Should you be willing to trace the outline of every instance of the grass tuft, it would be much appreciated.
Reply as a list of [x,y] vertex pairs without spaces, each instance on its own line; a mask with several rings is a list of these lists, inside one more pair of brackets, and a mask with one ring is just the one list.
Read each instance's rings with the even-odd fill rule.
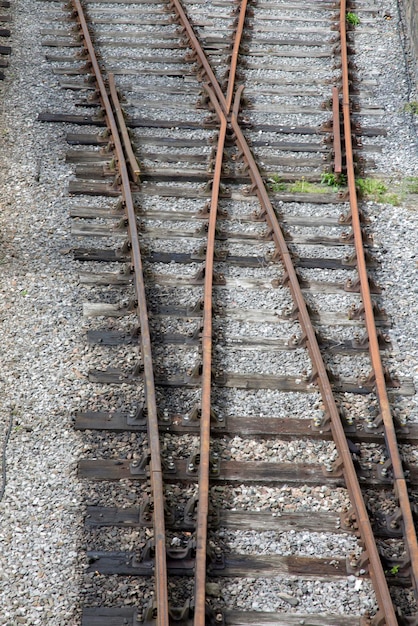
[[360,20],[359,16],[355,13],[351,12],[347,12],[346,17],[347,22],[351,25],[354,26],[356,26],[360,24]]

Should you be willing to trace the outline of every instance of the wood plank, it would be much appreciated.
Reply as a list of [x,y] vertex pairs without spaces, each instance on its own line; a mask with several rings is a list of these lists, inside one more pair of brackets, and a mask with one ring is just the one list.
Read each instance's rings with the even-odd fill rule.
[[225,622],[226,626],[299,626],[302,624],[305,626],[361,626],[364,622],[364,617],[353,615],[343,615],[303,614],[270,613],[252,612],[227,611],[225,614]]
[[77,145],[87,145],[106,146],[108,143],[108,139],[104,138],[97,134],[89,133],[67,133],[66,138],[67,143]]
[[[315,557],[268,555],[243,555],[227,554],[222,564],[212,563],[208,571],[208,577],[249,577],[253,578],[283,576],[292,576],[306,579],[325,580],[346,578],[346,559],[340,558],[323,559]],[[140,561],[135,553],[129,552],[112,552],[90,551],[86,554],[90,563],[88,571],[93,571],[105,575],[140,576],[154,576],[154,560]],[[191,559],[185,561],[171,558],[168,552],[167,559],[167,570],[170,575],[193,576],[195,561]]]
[[[274,311],[245,310],[237,308],[225,308],[221,313],[217,312],[216,315],[220,317],[229,317],[235,320],[246,322],[259,323],[257,322],[276,323],[280,320],[288,320],[289,318]],[[125,305],[87,302],[83,304],[83,315],[86,317],[96,317],[100,316],[109,317],[118,317],[135,313],[126,308]],[[364,323],[360,320],[350,319],[347,314],[340,312],[319,311],[311,316],[313,321],[319,325],[334,326],[348,326],[358,327],[364,329]],[[164,317],[168,315],[172,315],[180,319],[184,318],[188,319],[203,316],[201,310],[193,310],[193,307],[188,308],[174,307],[162,307],[150,310],[150,317]],[[391,324],[387,319],[377,320],[377,326],[390,328]]]
[[[211,425],[212,436],[235,435],[258,437],[278,437],[283,440],[291,440],[307,438],[318,440],[332,440],[331,431],[325,427],[314,427],[312,420],[293,417],[280,418],[268,417],[229,416],[221,421],[215,422]],[[146,425],[145,420],[132,418],[127,414],[122,412],[109,413],[105,412],[86,411],[88,412],[77,412],[74,427],[79,430],[105,430],[117,432],[146,432]],[[371,428],[366,430],[364,420],[354,419],[352,425],[344,424],[344,429],[348,439],[354,443],[383,443],[383,433],[381,428]],[[178,415],[174,415],[159,423],[161,431],[181,435],[189,433],[193,434],[199,432],[199,422],[185,419]],[[402,428],[396,428],[397,440],[403,444],[416,445],[418,441],[418,424],[411,423]]]
[[[264,511],[242,510],[216,510],[216,513],[209,516],[208,524],[211,529],[224,528],[230,530],[252,531],[263,532],[270,531],[280,533],[292,531],[297,532],[303,532],[339,534],[356,534],[356,529],[342,525],[342,516],[335,513],[315,511],[287,511],[277,512],[269,510]],[[86,511],[85,524],[86,528],[109,527],[131,528],[152,527],[153,523],[151,515],[142,515],[139,507],[122,508],[97,506],[88,506]],[[166,524],[168,529],[190,531],[195,530],[195,518],[190,519],[187,511],[183,509],[183,516],[179,510],[176,515],[167,515]],[[394,537],[393,528],[388,532],[380,520],[376,523],[371,519],[374,535],[380,538]],[[402,530],[398,528],[398,536],[402,537]]]
[[68,193],[71,195],[84,195],[95,196],[118,197],[121,195],[121,192],[113,187],[111,183],[105,182],[85,182],[81,183],[78,181],[70,181],[68,187]]
[[76,248],[72,249],[73,255],[75,260],[80,261],[120,262],[126,262],[130,260],[130,253],[123,253],[120,248],[115,250],[109,249],[96,249]]
[[[338,534],[347,534],[346,530],[342,529],[339,516],[335,514],[315,511],[315,515],[309,515],[307,511],[275,513],[270,511],[235,511],[224,510],[219,512],[215,522],[208,521],[210,528],[226,528],[230,530],[286,532],[290,531],[301,532],[319,532],[326,532]],[[88,506],[86,510],[85,524],[86,528],[99,527],[108,527],[139,528],[143,526],[152,528],[152,519],[141,519],[139,507],[124,508],[93,506]],[[186,523],[181,519],[177,520],[173,519],[166,522],[168,528],[188,530],[192,529],[189,519]]]
[[[185,122],[181,120],[158,120],[143,118],[132,118],[127,121],[127,126],[131,128],[170,128],[199,129],[208,130],[216,128],[216,124],[205,125],[203,129],[201,124],[197,122]],[[320,135],[327,134],[327,131],[311,126],[297,126],[261,124],[251,125],[251,130],[256,133],[260,131],[283,134]],[[44,112],[38,115],[38,121],[55,122],[61,122],[84,125],[90,125],[104,127],[104,122],[97,119],[93,116],[78,115],[58,113]],[[387,132],[384,128],[374,127],[365,127],[354,131],[354,135],[371,137],[380,136],[386,136]],[[247,124],[242,124],[243,129],[247,128]],[[89,88],[86,83],[83,88]]]
[[[85,248],[73,248],[72,250],[75,260],[83,261],[119,262],[124,263],[130,258],[128,254],[122,253],[120,249],[115,250],[107,249]],[[344,259],[334,258],[299,258],[294,263],[296,267],[327,269],[331,270],[352,269],[352,265],[344,263]],[[157,253],[151,253],[143,256],[143,259],[150,263],[162,263],[169,264],[173,262],[180,264],[190,264],[202,259],[195,255],[175,253],[171,254]],[[232,265],[236,265],[242,267],[252,267],[256,268],[262,266],[256,261],[263,261],[255,257],[228,257],[228,262]],[[99,236],[96,230],[87,228],[83,229],[76,228],[71,230],[74,236]],[[127,231],[120,230],[109,231],[106,236],[117,236],[122,232],[125,236],[121,238],[125,239]],[[367,260],[367,267],[375,267],[373,260]],[[253,240],[257,243],[259,240]]]
[[[253,353],[255,348],[262,352],[276,353],[292,351],[295,347],[290,344],[288,336],[272,339],[261,336],[248,337],[238,336],[222,337],[224,346],[242,351],[249,351]],[[108,346],[133,345],[138,344],[139,329],[135,326],[131,332],[103,329],[87,331],[87,339],[89,343]],[[368,353],[369,348],[367,343],[358,343],[355,339],[342,341],[334,340],[323,340],[319,338],[319,348],[329,354],[336,354],[353,355],[361,353]],[[189,334],[162,332],[158,331],[152,334],[152,344],[179,345],[186,345],[199,346],[201,339],[200,335],[201,327],[197,325],[194,333]],[[379,348],[382,352],[390,349],[393,355],[393,350],[389,343]],[[282,329],[286,333],[287,327]]]
[[[273,281],[269,279],[257,278],[233,278],[223,277],[221,282],[215,283],[215,287],[219,289],[227,288],[228,289],[233,288],[267,290],[280,287],[281,269],[278,265],[278,278]],[[118,272],[80,272],[79,277],[81,284],[104,286],[110,285],[121,286],[132,283],[133,279],[131,274],[124,275]],[[198,276],[171,274],[163,274],[153,272],[149,277],[149,281],[154,285],[159,285],[176,287],[183,286],[194,286],[203,285],[203,276]],[[304,281],[301,285],[302,291],[307,292],[326,294],[338,294],[346,292],[344,284],[335,282]]]
[[[238,483],[272,485],[327,485],[333,487],[344,487],[345,483],[342,475],[327,471],[321,466],[316,464],[286,463],[258,461],[246,461],[242,462],[221,460],[219,474],[210,476],[211,484],[233,484]],[[78,476],[82,479],[114,481],[115,480],[128,479],[142,482],[148,479],[147,471],[132,468],[132,461],[124,459],[81,459],[78,464]],[[393,489],[392,480],[389,474],[382,476],[379,471],[381,465],[377,463],[368,468],[357,468],[357,473],[362,486],[383,489]],[[165,482],[170,483],[185,482],[192,483],[197,481],[197,472],[191,473],[187,471],[189,461],[185,459],[175,459],[173,468],[163,472]],[[418,478],[418,468],[408,463],[404,463],[405,469],[409,472],[408,481],[411,485],[416,485]]]
[[137,619],[138,615],[136,608],[132,607],[115,608],[103,607],[83,607],[81,621],[81,626],[140,626],[141,622]]
[[[213,382],[215,386],[239,389],[254,390],[267,389],[294,392],[310,393],[317,388],[308,381],[292,376],[280,376],[265,374],[244,374],[226,373],[221,377],[214,377]],[[104,370],[89,370],[88,377],[90,382],[105,384],[137,384],[139,378],[138,374],[118,368],[109,368]],[[332,384],[334,391],[340,393],[350,393],[362,395],[367,395],[373,391],[373,384],[351,379],[341,379]],[[194,388],[199,387],[201,383],[199,377],[192,377],[185,375],[175,378],[156,377],[155,384],[160,387],[179,387]],[[415,389],[412,379],[404,379],[398,386],[392,387],[388,384],[388,390],[395,395],[415,396]]]
[[124,317],[129,315],[136,316],[136,311],[125,306],[120,305],[116,304],[100,303],[83,303],[83,316],[86,317]]
[[[360,626],[365,620],[360,616],[353,615],[307,614],[297,613],[291,614],[270,612],[266,613],[249,611],[242,612],[238,611],[225,611],[224,616],[224,626],[298,626],[302,625],[307,626]],[[137,621],[137,612],[135,607],[114,608],[104,607],[88,607],[83,609],[81,626],[140,626],[141,622]]]
[[[342,477],[335,477],[330,474],[325,474],[319,465],[306,465],[290,463],[281,463],[249,462],[241,463],[230,461],[223,461],[221,465],[221,474],[211,480],[214,484],[231,483],[238,482],[271,484],[275,485],[286,484],[298,485],[302,484],[317,485],[325,484],[344,487],[344,481]],[[124,459],[81,459],[78,464],[78,476],[83,479],[112,481],[123,479],[129,479],[141,482],[147,480],[146,472],[136,473],[131,472],[131,461]],[[197,481],[197,475],[190,475],[186,472],[188,460],[177,460],[175,464],[175,472],[164,472],[164,482],[173,483],[184,481],[193,482]]]

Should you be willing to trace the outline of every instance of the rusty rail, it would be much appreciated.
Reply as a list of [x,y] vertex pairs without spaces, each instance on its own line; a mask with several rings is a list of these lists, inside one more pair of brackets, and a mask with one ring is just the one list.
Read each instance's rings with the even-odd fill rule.
[[151,345],[141,253],[137,228],[137,224],[128,171],[122,144],[112,107],[90,35],[84,11],[80,0],[72,0],[74,8],[77,12],[79,24],[81,29],[84,45],[88,52],[99,90],[102,103],[113,142],[117,160],[117,165],[121,182],[121,190],[129,225],[131,252],[134,271],[134,284],[138,301],[138,306],[137,310],[141,328],[140,340],[144,372],[145,390],[147,414],[148,444],[151,452],[150,467],[150,472],[154,509],[153,519],[155,552],[155,568],[157,611],[157,626],[169,626],[169,619],[167,577],[163,485],[158,423]]
[[343,113],[348,185],[350,194],[350,203],[352,222],[357,260],[357,270],[359,275],[361,294],[364,310],[364,317],[369,340],[369,349],[375,381],[376,394],[379,402],[380,414],[383,422],[386,444],[392,467],[395,489],[395,494],[398,498],[402,519],[403,532],[410,563],[411,575],[415,596],[418,597],[418,548],[416,532],[408,494],[406,482],[399,451],[393,418],[391,412],[387,392],[383,365],[381,361],[379,345],[375,322],[369,282],[366,265],[356,191],[351,133],[347,44],[346,23],[346,0],[341,0],[340,24],[343,86]]
[[337,87],[333,87],[332,92],[332,99],[333,121],[333,138],[334,160],[334,172],[339,175],[342,171],[342,154],[341,143],[340,120],[340,112],[339,93]]
[[128,163],[133,182],[138,182],[140,173],[140,168],[134,153],[130,139],[128,130],[126,126],[124,115],[120,104],[114,78],[114,74],[109,72],[108,75],[108,82],[111,99],[117,119],[118,126],[120,133],[121,139]]
[[226,113],[228,114],[231,108],[234,95],[235,80],[239,50],[241,43],[245,22],[247,7],[247,0],[241,0],[238,22],[234,40],[234,42],[231,59],[228,81],[226,99]]
[[197,515],[196,540],[195,591],[195,603],[194,626],[205,626],[206,582],[207,526],[209,507],[210,446],[210,434],[212,358],[212,296],[214,261],[218,203],[222,170],[223,153],[227,129],[227,121],[213,91],[208,85],[204,85],[221,123],[218,139],[210,207],[205,265],[203,322],[202,345],[203,362],[200,431],[200,457],[198,486],[199,492]]
[[337,405],[334,397],[326,368],[320,350],[316,336],[289,251],[272,205],[257,166],[241,130],[238,121],[239,99],[244,87],[240,87],[237,93],[231,120],[238,144],[249,169],[250,175],[261,205],[266,214],[266,220],[272,231],[274,241],[276,248],[279,252],[285,271],[285,283],[290,289],[302,329],[305,341],[313,366],[313,377],[318,385],[330,422],[334,440],[342,465],[342,469],[352,505],[355,511],[360,533],[363,540],[370,564],[370,573],[379,605],[387,618],[386,626],[398,626],[385,575],[375,541],[367,511]]
[[[240,87],[236,95],[233,110],[230,116],[228,102],[223,95],[219,96],[221,89],[212,71],[206,72],[213,92],[211,100],[216,96],[219,106],[229,118],[240,151],[248,167],[252,182],[273,235],[274,242],[285,269],[285,283],[289,286],[295,305],[305,341],[313,366],[313,378],[317,383],[324,403],[339,456],[343,473],[370,566],[370,573],[379,606],[379,613],[374,620],[377,625],[397,626],[398,622],[363,497],[336,402],[334,398],[329,378],[319,347],[316,336],[289,251],[272,205],[257,166],[238,122],[238,116],[243,86]],[[345,137],[347,141],[347,129],[350,140],[347,159],[352,159],[351,138],[351,123],[349,117],[348,71],[345,29],[345,4],[341,3],[340,20],[343,68],[343,84],[346,88],[343,99]],[[191,25],[187,23],[185,13],[176,9],[191,44],[204,71],[209,64]],[[397,461],[399,454],[396,447],[394,470],[397,491],[402,494],[407,490],[400,465]],[[356,251],[365,269],[365,260],[361,233],[356,235]],[[353,174],[350,174],[350,206],[356,205],[357,201]],[[376,337],[376,349],[380,364],[380,357],[373,315],[367,324],[375,329],[369,333]],[[379,401],[387,398],[386,388],[383,377],[384,390],[380,390],[380,374],[377,382]],[[195,626],[204,625],[204,616],[195,617]],[[391,418],[386,433],[394,434],[393,422]],[[179,0],[170,0],[170,6],[180,6]],[[366,289],[370,301],[370,295],[368,279],[366,274]],[[336,107],[335,92],[332,98]],[[376,360],[372,359],[373,369]],[[202,609],[199,603],[199,614]]]

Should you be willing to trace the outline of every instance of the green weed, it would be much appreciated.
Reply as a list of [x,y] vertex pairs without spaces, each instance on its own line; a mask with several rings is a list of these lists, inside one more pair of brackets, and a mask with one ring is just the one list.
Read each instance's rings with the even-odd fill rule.
[[320,183],[309,182],[304,177],[292,183],[287,183],[282,180],[279,175],[275,174],[268,178],[268,183],[270,191],[277,193],[278,192],[301,193],[326,193],[329,191],[329,187],[332,187],[332,191],[338,191],[340,187],[346,185],[346,179],[345,175],[337,175],[330,173],[323,173],[321,179]]
[[400,199],[398,195],[393,193],[389,193],[386,185],[381,181],[377,179],[367,178],[358,178],[356,181],[356,188],[358,193],[361,198],[369,199],[379,203],[386,203],[395,206],[399,206],[400,202]]
[[289,192],[296,193],[324,193],[324,189],[317,184],[306,181],[303,176],[302,179],[293,183],[289,187]]
[[356,26],[360,24],[360,20],[359,16],[355,13],[351,12],[348,12],[346,15],[346,19],[349,24],[353,26]]
[[271,191],[275,192],[286,191],[287,186],[286,185],[281,179],[279,175],[276,174],[267,180],[270,185],[270,187]]
[[406,183],[406,189],[408,193],[414,194],[418,194],[418,177],[408,177],[405,179]]
[[403,110],[404,112],[411,113],[415,115],[418,115],[418,102],[416,101],[411,101],[413,102],[409,102],[404,105]]
[[345,186],[347,182],[345,174],[338,174],[326,172],[321,175],[321,182],[322,184],[333,188],[334,191],[337,191],[340,187]]

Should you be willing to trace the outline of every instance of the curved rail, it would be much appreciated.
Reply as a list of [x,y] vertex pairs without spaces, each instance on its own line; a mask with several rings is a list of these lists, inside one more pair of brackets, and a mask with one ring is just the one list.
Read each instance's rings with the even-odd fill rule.
[[195,587],[195,603],[194,626],[205,626],[207,530],[207,523],[209,508],[210,445],[211,386],[212,368],[212,295],[215,243],[217,220],[218,202],[222,170],[223,153],[227,129],[227,120],[213,92],[208,85],[204,86],[217,113],[221,123],[218,140],[212,189],[208,229],[205,268],[203,320],[202,349],[203,357],[200,438],[200,456],[198,489],[199,496],[197,514],[196,544]]
[[89,54],[106,117],[108,127],[111,133],[117,160],[117,165],[121,182],[121,190],[129,225],[131,252],[134,271],[134,284],[138,301],[138,313],[141,329],[140,338],[144,373],[147,414],[148,444],[151,452],[150,467],[150,472],[154,509],[153,521],[154,529],[156,593],[157,605],[157,626],[169,626],[168,592],[167,579],[163,484],[157,413],[151,345],[141,253],[139,243],[137,224],[128,171],[121,139],[111,104],[98,62],[90,35],[83,8],[80,0],[72,0],[73,5],[77,12],[85,46]]

